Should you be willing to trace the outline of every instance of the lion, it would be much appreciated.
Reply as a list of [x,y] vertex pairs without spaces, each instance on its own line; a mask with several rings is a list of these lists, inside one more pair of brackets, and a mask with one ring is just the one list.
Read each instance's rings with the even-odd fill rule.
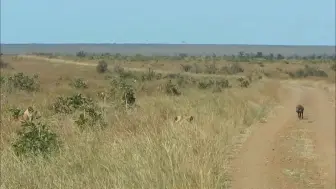
[[22,117],[23,121],[31,121],[33,116],[34,110],[30,105],[25,111],[26,112],[24,112]]
[[185,120],[185,121],[192,122],[194,119],[194,117],[189,115],[185,115],[181,116],[177,116],[174,118],[174,122],[176,123],[181,122]]
[[25,110],[25,111],[22,116],[22,120],[20,121],[32,121],[34,119],[38,119],[41,117],[37,114],[39,113],[35,110],[30,106]]

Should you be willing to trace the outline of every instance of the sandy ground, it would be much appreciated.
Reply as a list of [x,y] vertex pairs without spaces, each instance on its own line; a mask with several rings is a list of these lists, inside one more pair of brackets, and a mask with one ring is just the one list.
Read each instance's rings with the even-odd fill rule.
[[[268,121],[253,131],[251,135],[243,145],[237,157],[233,162],[233,169],[234,171],[232,189],[283,189],[287,188],[296,189],[320,188],[331,189],[335,189],[335,111],[333,98],[330,94],[321,88],[304,86],[298,82],[288,82],[287,85],[291,91],[289,97],[283,102],[282,107],[277,110],[274,116],[270,117]],[[299,103],[305,105],[304,120],[298,120],[295,110],[295,106]]]

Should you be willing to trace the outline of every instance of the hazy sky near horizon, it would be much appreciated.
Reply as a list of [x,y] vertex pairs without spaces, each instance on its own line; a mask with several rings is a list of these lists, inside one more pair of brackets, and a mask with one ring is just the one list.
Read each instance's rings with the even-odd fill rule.
[[115,1],[111,0],[98,0],[92,1],[82,0],[1,0],[1,43],[166,43],[213,44],[257,44],[280,45],[335,45],[335,16],[335,0],[325,0],[321,1],[311,0],[238,0],[234,1],[212,0],[201,1],[197,0],[136,0]]

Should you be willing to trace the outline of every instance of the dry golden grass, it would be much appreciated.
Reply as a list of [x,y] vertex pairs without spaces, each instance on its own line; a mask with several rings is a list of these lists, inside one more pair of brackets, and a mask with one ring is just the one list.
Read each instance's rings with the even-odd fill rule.
[[[283,96],[285,91],[279,81],[263,79],[253,82],[249,88],[243,88],[235,87],[215,93],[208,89],[202,90],[195,87],[183,88],[181,96],[169,96],[160,91],[156,91],[161,82],[156,81],[138,82],[136,95],[138,108],[126,111],[119,111],[111,106],[111,102],[99,101],[100,106],[105,107],[104,116],[108,123],[107,129],[81,132],[74,122],[76,118],[74,114],[64,115],[55,114],[46,108],[59,96],[79,92],[93,96],[98,92],[109,86],[103,75],[99,75],[93,67],[67,64],[49,64],[42,60],[19,60],[6,57],[13,69],[2,70],[2,75],[20,72],[30,75],[38,73],[41,84],[41,91],[31,93],[20,91],[10,93],[1,90],[1,188],[79,188],[137,188],[178,188],[189,189],[206,188],[210,189],[219,188],[229,188],[230,182],[230,154],[235,146],[232,141],[233,137],[242,134],[244,130],[266,116]],[[14,154],[11,144],[15,137],[15,131],[20,127],[20,123],[11,119],[8,108],[15,107],[26,108],[31,105],[42,114],[42,121],[48,124],[59,136],[63,144],[61,152],[47,160],[40,157],[26,158],[21,159]],[[68,84],[71,79],[80,77],[88,81],[88,89],[79,90],[71,88]],[[176,115],[191,115],[195,118],[191,123],[185,122],[178,124],[173,123]],[[143,91],[144,85],[152,92]],[[171,69],[173,73],[178,69]]]

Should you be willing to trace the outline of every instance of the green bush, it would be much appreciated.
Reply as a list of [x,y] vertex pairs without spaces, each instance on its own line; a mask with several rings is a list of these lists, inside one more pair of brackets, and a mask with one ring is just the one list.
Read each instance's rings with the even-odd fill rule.
[[119,65],[115,65],[113,69],[113,71],[119,74],[121,74],[125,72],[125,69]]
[[12,108],[10,108],[9,111],[11,115],[12,118],[16,120],[18,120],[20,116],[22,116],[24,113],[24,111],[16,107]]
[[125,72],[120,72],[119,75],[120,78],[125,79],[132,79],[134,82],[134,80],[138,80],[139,78],[136,74],[136,73],[129,71],[123,71]]
[[165,79],[175,79],[180,77],[181,75],[178,73],[170,73],[166,75],[162,78]]
[[34,91],[38,91],[40,87],[38,79],[38,75],[36,74],[32,77],[24,75],[21,71],[20,73],[15,74],[12,76],[8,77],[8,84],[14,88],[21,90],[24,90],[30,92]]
[[88,87],[87,83],[82,80],[84,79],[78,78],[76,79],[75,79],[72,81],[71,81],[69,85],[77,89],[87,89]]
[[230,88],[232,87],[227,79],[222,79],[215,82],[216,87],[221,89]]
[[141,78],[143,82],[144,81],[151,81],[155,79],[157,79],[156,74],[153,70],[149,68],[148,71],[149,72],[144,73]]
[[204,65],[206,66],[205,71],[207,74],[216,74],[217,72],[217,68],[215,63],[213,63],[209,65]]
[[236,79],[240,82],[240,87],[245,88],[249,87],[250,83],[249,81],[241,77],[241,78]]
[[67,97],[58,97],[55,102],[51,105],[51,109],[56,113],[64,113],[68,114],[72,113],[78,109],[83,110],[87,107],[93,106],[93,100],[90,98],[88,98],[81,95],[83,94],[75,94],[75,95]]
[[236,74],[244,72],[244,70],[238,63],[234,63],[228,66],[225,66],[221,68],[221,72],[227,74]]
[[100,128],[104,128],[108,125],[107,124],[104,120],[102,112],[98,111],[94,108],[93,107],[89,107],[85,109],[85,113],[81,113],[79,117],[75,122],[77,125],[82,130],[84,130],[88,128],[93,129],[96,127],[94,126],[99,126]]
[[127,105],[128,107],[134,105],[136,100],[135,95],[134,88],[131,84],[127,84],[125,80],[124,79],[119,77],[120,78],[116,78],[112,79],[111,83],[111,87],[108,95],[111,100],[111,98],[115,100],[116,100],[119,105]]
[[61,142],[58,139],[57,134],[49,130],[47,125],[40,122],[30,121],[22,122],[21,129],[17,133],[18,137],[12,145],[14,151],[17,156],[28,155],[41,155],[45,157],[52,154],[52,152],[58,152],[61,146]]
[[80,94],[77,94],[72,96],[66,97],[58,97],[56,101],[52,104],[51,108],[53,109],[55,113],[64,113],[68,114],[73,113],[77,111],[81,111],[81,112],[78,118],[75,122],[80,129],[83,130],[87,128],[92,128],[90,129],[96,128],[94,127],[98,125],[101,129],[107,125],[104,121],[103,114],[100,108],[98,108],[97,104],[90,98],[85,97]]
[[181,93],[178,88],[175,84],[174,85],[170,79],[166,84],[165,86],[165,90],[168,95],[174,95],[178,96],[182,94]]
[[198,88],[201,89],[207,89],[212,87],[213,85],[214,87],[215,81],[213,80],[201,80],[203,81],[199,81],[198,84]]
[[295,72],[287,72],[287,74],[293,78],[303,78],[311,76],[320,77],[328,77],[328,74],[326,72],[315,67],[310,67],[307,65],[306,64],[305,68],[296,70]]
[[0,74],[0,84],[1,86],[6,83],[7,78],[5,76],[1,76]]

